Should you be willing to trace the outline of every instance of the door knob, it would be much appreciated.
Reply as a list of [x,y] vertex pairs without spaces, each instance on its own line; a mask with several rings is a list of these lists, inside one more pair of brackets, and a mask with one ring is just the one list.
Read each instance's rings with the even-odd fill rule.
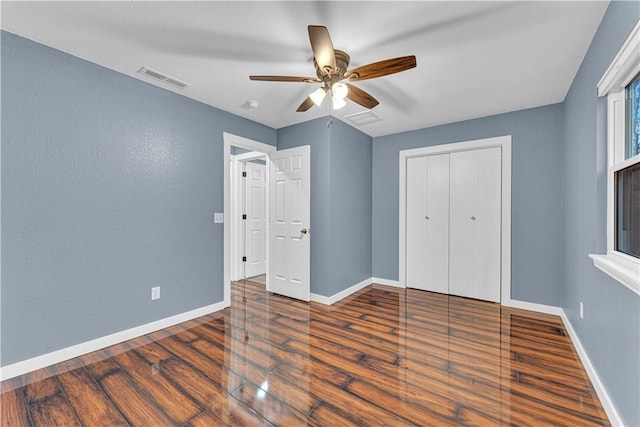
[[306,228],[304,228],[300,230],[300,233],[304,234],[303,235],[308,233],[308,229]]
[[425,216],[425,219],[428,220],[431,218],[429,216]]
[[471,216],[471,218],[470,219],[474,221],[476,220],[476,217],[475,216]]

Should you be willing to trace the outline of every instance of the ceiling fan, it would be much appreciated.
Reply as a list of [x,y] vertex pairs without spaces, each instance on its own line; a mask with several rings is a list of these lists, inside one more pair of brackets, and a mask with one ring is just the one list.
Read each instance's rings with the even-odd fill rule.
[[327,93],[331,92],[333,109],[339,109],[346,105],[345,97],[370,110],[380,103],[367,92],[351,84],[353,82],[376,78],[404,71],[416,67],[416,59],[413,55],[384,60],[347,70],[351,58],[346,52],[334,49],[327,28],[323,26],[310,26],[308,28],[309,37],[314,57],[313,61],[317,77],[275,76],[252,75],[249,80],[283,82],[321,83],[325,84],[309,95],[298,108],[296,112],[303,112],[308,110],[314,105],[320,106]]

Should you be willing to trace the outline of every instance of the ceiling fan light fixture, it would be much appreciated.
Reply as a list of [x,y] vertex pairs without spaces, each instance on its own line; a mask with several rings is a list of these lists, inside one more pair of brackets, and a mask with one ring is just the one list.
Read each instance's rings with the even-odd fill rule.
[[346,101],[343,99],[339,99],[334,96],[332,96],[333,108],[333,110],[337,110],[342,108],[346,105]]
[[316,106],[321,106],[323,100],[326,95],[326,91],[325,89],[321,87],[316,90],[316,91],[312,92],[309,96],[313,102]]
[[348,92],[348,88],[345,84],[337,82],[332,85],[332,95],[334,99],[343,100],[347,96]]

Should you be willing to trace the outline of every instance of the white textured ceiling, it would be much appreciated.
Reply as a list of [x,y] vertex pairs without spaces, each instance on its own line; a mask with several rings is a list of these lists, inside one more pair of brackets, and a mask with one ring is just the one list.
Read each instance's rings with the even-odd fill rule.
[[[350,68],[385,59],[412,54],[417,57],[417,68],[402,73],[357,83],[381,102],[373,111],[382,121],[358,127],[373,137],[559,102],[563,100],[608,4],[604,1],[468,2],[435,1],[275,2],[218,1],[212,2],[13,2],[1,1],[1,28],[161,87],[166,86],[135,74],[141,66],[146,66],[190,83],[191,87],[179,93],[202,102],[275,128],[279,128],[329,114],[339,117],[362,111],[362,107],[351,102],[343,109],[331,112],[325,108],[314,107],[306,113],[296,113],[296,108],[316,86],[302,83],[280,83],[249,81],[250,74],[315,76],[306,25],[324,25],[328,27],[334,47],[351,55]],[[260,101],[259,109],[243,108],[247,99]]]

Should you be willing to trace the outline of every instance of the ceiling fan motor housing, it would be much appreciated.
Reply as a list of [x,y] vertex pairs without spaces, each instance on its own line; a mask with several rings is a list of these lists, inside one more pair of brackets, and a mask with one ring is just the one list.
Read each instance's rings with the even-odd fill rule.
[[336,66],[336,70],[331,70],[328,74],[323,70],[319,67],[314,57],[313,60],[314,66],[316,70],[316,73],[319,79],[330,85],[343,79],[348,67],[350,60],[350,56],[345,52],[338,49],[334,50],[335,54]]

